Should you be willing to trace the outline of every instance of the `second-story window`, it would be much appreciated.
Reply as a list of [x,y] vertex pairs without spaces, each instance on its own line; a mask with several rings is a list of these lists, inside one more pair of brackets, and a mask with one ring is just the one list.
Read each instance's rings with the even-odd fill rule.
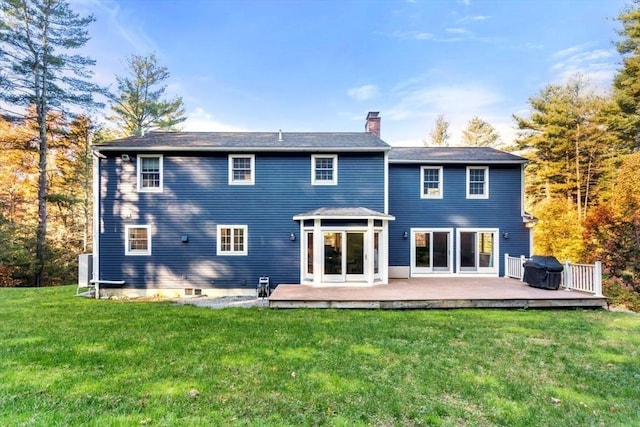
[[431,167],[423,166],[421,169],[421,198],[443,198],[442,181],[442,167]]
[[255,155],[229,155],[229,185],[254,185],[255,181]]
[[485,199],[489,197],[489,171],[488,167],[481,167],[467,167],[467,198]]
[[338,181],[338,162],[337,155],[312,155],[312,177],[311,175],[312,185],[337,185]]
[[137,155],[137,184],[138,192],[162,192],[163,188],[163,155]]

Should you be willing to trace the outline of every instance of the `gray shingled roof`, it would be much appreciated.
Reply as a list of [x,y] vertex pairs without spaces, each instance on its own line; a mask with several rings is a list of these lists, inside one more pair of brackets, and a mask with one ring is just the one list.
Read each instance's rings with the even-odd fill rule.
[[392,220],[396,218],[395,217],[363,207],[321,207],[314,210],[296,215],[294,216],[294,220],[303,219],[320,218],[351,219],[359,218],[363,219],[368,218],[372,218]]
[[393,147],[389,153],[389,163],[468,163],[526,163],[527,159],[513,154],[487,147]]
[[373,134],[364,132],[356,133],[339,132],[335,133],[321,133],[257,132],[150,132],[142,136],[134,136],[93,145],[95,150],[102,151],[130,150],[143,151],[289,151],[295,150],[310,151],[386,151],[390,149],[389,145]]

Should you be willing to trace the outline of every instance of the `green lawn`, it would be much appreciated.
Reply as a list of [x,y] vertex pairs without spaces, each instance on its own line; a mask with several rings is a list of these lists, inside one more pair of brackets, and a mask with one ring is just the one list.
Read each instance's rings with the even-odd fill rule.
[[371,311],[235,309],[214,310],[168,303],[99,301],[74,296],[75,287],[33,289],[0,289],[0,426],[243,425],[355,425],[530,426],[534,425],[601,426],[638,425],[640,418],[640,316],[602,311],[505,311],[491,310]]

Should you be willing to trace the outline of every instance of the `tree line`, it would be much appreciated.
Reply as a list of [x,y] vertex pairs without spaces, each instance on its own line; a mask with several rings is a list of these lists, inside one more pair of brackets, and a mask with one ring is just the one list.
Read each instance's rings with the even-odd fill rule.
[[[0,124],[0,242],[0,284],[4,286],[25,285],[41,286],[67,282],[72,278],[77,254],[91,249],[90,225],[91,199],[89,192],[91,177],[90,143],[101,139],[140,134],[149,129],[173,129],[185,119],[182,97],[167,99],[165,81],[170,77],[167,68],[159,64],[154,54],[129,56],[126,60],[126,75],[116,76],[117,86],[115,91],[97,85],[91,81],[94,59],[74,53],[89,40],[88,25],[95,20],[93,16],[80,17],[65,0],[0,0]],[[109,102],[113,114],[106,118],[116,125],[114,129],[103,128],[92,119],[92,113],[103,107]]]
[[[116,76],[116,88],[97,87],[91,80],[95,60],[74,53],[89,40],[88,26],[95,18],[77,16],[65,0],[0,0],[0,243],[0,284],[4,286],[39,286],[70,282],[74,278],[77,254],[91,250],[91,144],[106,139],[139,135],[152,129],[175,129],[186,119],[182,97],[168,97],[165,86],[170,74],[153,53],[126,57],[124,74]],[[530,114],[512,117],[520,136],[505,148],[530,159],[526,171],[526,209],[540,220],[534,229],[537,253],[552,254],[559,258],[589,262],[601,259],[609,276],[610,288],[640,291],[640,180],[635,177],[640,167],[640,10],[636,0],[619,14],[616,47],[623,60],[608,94],[596,94],[581,75],[564,84],[550,84],[529,99]],[[472,117],[462,135],[463,146],[497,146],[501,137],[491,124],[477,116]],[[448,121],[440,114],[424,145],[445,146],[449,145]],[[95,118],[106,103],[111,111],[105,117],[112,126],[107,128]]]

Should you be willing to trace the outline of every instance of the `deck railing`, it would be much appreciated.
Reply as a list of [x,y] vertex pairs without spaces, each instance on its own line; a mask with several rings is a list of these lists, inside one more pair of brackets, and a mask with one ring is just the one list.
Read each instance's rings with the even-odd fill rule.
[[[597,296],[602,296],[602,266],[600,261],[595,262],[595,264],[576,264],[566,260],[562,274],[561,285],[565,290],[576,290],[591,293]],[[523,265],[527,258],[523,256],[517,257],[512,257],[505,253],[505,276],[523,280],[524,273],[524,269]]]

